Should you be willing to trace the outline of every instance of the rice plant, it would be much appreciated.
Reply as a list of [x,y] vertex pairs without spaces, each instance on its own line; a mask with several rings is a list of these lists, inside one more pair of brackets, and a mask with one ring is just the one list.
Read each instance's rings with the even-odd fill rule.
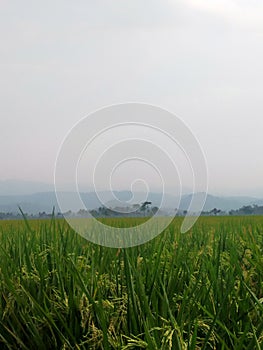
[[[0,349],[169,349],[222,349],[263,349],[263,217],[202,217],[190,231],[184,234],[180,233],[181,218],[175,218],[170,226],[155,239],[143,245],[125,249],[116,249],[98,246],[87,241],[72,230],[63,219],[42,220],[0,221],[0,292],[1,296],[0,311]],[[119,226],[135,226],[135,218],[119,218]],[[112,223],[107,219],[112,226],[116,225],[116,218]]]

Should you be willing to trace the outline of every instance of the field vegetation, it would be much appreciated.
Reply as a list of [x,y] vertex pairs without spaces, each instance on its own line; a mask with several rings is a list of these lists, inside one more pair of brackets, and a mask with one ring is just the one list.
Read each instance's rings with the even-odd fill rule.
[[[0,221],[0,349],[151,349],[161,350],[172,349],[211,349],[258,350],[263,349],[263,217],[201,217],[192,229],[184,235],[180,233],[181,218],[175,218],[171,225],[160,235],[144,245],[125,249],[106,248],[90,243],[73,231],[63,219],[7,221]],[[113,220],[123,226],[135,226],[137,218],[118,218]]]

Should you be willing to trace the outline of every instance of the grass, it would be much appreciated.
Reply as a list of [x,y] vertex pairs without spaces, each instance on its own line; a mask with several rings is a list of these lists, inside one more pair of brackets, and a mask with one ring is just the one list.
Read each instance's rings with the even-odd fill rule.
[[[162,234],[144,245],[120,250],[98,246],[87,241],[72,231],[64,220],[0,221],[0,349],[168,349],[236,349],[263,349],[263,217],[202,217],[190,231],[184,234],[180,233],[181,218],[176,218]],[[123,226],[134,225],[134,219],[118,219]]]

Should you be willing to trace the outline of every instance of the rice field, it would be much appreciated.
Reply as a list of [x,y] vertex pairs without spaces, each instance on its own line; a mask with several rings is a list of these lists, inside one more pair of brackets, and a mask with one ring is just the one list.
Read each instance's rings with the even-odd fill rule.
[[[174,349],[213,349],[256,350],[263,349],[263,217],[201,217],[192,229],[184,235],[180,233],[181,218],[175,218],[171,225],[159,236],[144,245],[125,249],[106,248],[90,243],[74,232],[63,219],[20,221],[0,221],[0,349],[155,349],[159,350]],[[120,218],[120,225],[134,226],[136,218],[125,219]]]

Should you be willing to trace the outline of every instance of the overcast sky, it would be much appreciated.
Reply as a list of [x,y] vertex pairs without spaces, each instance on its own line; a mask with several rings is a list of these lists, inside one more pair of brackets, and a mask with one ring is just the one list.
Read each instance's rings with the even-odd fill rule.
[[154,0],[70,1],[66,0],[38,1],[2,0],[0,4],[0,104],[1,121],[0,136],[1,149],[0,158],[1,170],[0,179],[19,179],[52,182],[56,155],[65,134],[84,116],[97,109],[108,105],[130,101],[147,103],[163,107],[180,117],[197,137],[203,148],[207,159],[209,175],[209,190],[213,193],[223,193],[263,195],[263,162],[262,158],[263,142],[263,2],[259,0]]

